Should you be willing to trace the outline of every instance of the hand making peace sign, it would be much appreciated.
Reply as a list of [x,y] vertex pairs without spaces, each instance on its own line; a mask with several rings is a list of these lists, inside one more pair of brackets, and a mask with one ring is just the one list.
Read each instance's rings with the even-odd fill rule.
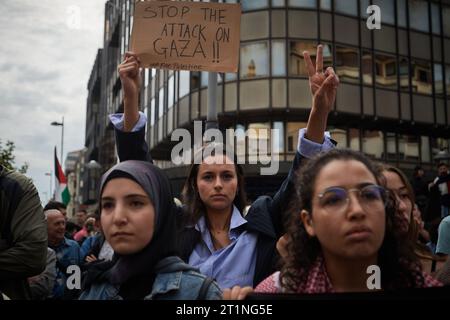
[[313,98],[313,108],[319,109],[316,111],[325,111],[326,113],[330,112],[333,107],[335,101],[337,88],[339,84],[339,80],[332,67],[328,67],[323,73],[323,45],[319,45],[317,48],[316,61],[316,65],[315,69],[307,50],[303,52],[305,63],[309,78],[310,87]]

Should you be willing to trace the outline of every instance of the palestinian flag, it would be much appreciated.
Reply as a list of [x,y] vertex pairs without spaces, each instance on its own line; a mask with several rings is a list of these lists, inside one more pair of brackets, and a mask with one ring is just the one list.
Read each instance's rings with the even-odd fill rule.
[[55,200],[63,203],[66,205],[69,203],[70,199],[70,194],[67,185],[67,181],[56,154],[56,148],[55,146],[54,152],[55,166],[54,170],[55,174],[55,191],[54,196]]

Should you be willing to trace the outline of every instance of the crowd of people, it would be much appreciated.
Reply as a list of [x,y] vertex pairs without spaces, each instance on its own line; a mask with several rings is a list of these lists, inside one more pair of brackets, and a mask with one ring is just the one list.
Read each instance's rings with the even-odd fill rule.
[[[19,174],[0,169],[0,292],[12,299],[71,299],[94,300],[125,299],[187,300],[204,299],[243,299],[251,292],[272,293],[307,293],[362,292],[371,290],[367,285],[368,267],[377,265],[381,272],[381,290],[434,287],[450,283],[450,263],[447,257],[450,252],[450,177],[446,163],[438,164],[438,178],[425,182],[423,170],[418,167],[411,182],[400,169],[386,164],[376,163],[362,153],[339,148],[326,131],[328,115],[334,106],[339,80],[331,67],[323,69],[323,47],[319,44],[315,63],[304,53],[309,79],[312,104],[307,126],[299,131],[298,147],[289,172],[274,197],[260,196],[247,208],[243,168],[221,143],[207,143],[199,152],[203,162],[191,164],[182,192],[182,202],[175,201],[168,178],[163,171],[154,165],[145,138],[146,116],[139,112],[140,60],[134,53],[128,52],[118,69],[124,95],[124,113],[110,116],[115,129],[119,163],[106,172],[101,179],[98,211],[90,215],[84,211],[77,212],[75,222],[68,221],[64,204],[51,202],[42,210],[37,193],[30,181]],[[69,267],[76,265],[81,269],[81,286],[77,288],[68,287]]]

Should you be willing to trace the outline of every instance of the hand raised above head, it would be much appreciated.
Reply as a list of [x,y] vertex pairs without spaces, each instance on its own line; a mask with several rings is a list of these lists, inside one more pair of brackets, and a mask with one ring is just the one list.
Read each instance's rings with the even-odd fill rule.
[[308,73],[311,93],[313,97],[313,107],[321,111],[329,112],[333,107],[336,96],[337,88],[339,84],[339,80],[332,67],[328,67],[324,73],[323,68],[323,45],[319,45],[317,48],[316,59],[316,64],[315,68],[307,51],[303,52],[306,68]]
[[139,94],[140,82],[140,76],[139,71],[140,65],[140,61],[138,57],[135,53],[131,52],[126,52],[124,57],[125,59],[118,67],[118,71],[124,92],[124,97],[127,98],[135,97]]

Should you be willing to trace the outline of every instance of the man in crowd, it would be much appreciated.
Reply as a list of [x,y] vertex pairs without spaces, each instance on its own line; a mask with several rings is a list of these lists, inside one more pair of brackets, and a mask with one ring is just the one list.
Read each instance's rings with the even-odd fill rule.
[[8,170],[0,165],[0,291],[12,299],[30,299],[31,296],[27,278],[41,273],[46,266],[47,250],[47,235],[45,222],[41,204],[38,193],[30,179],[17,172]]
[[64,237],[65,231],[66,221],[63,215],[58,210],[52,209],[44,212],[47,220],[48,236],[48,246],[56,252],[56,279],[52,297],[54,299],[70,299],[74,297],[73,293],[66,286],[67,276],[67,268],[72,265],[80,265],[80,249],[78,243]]

